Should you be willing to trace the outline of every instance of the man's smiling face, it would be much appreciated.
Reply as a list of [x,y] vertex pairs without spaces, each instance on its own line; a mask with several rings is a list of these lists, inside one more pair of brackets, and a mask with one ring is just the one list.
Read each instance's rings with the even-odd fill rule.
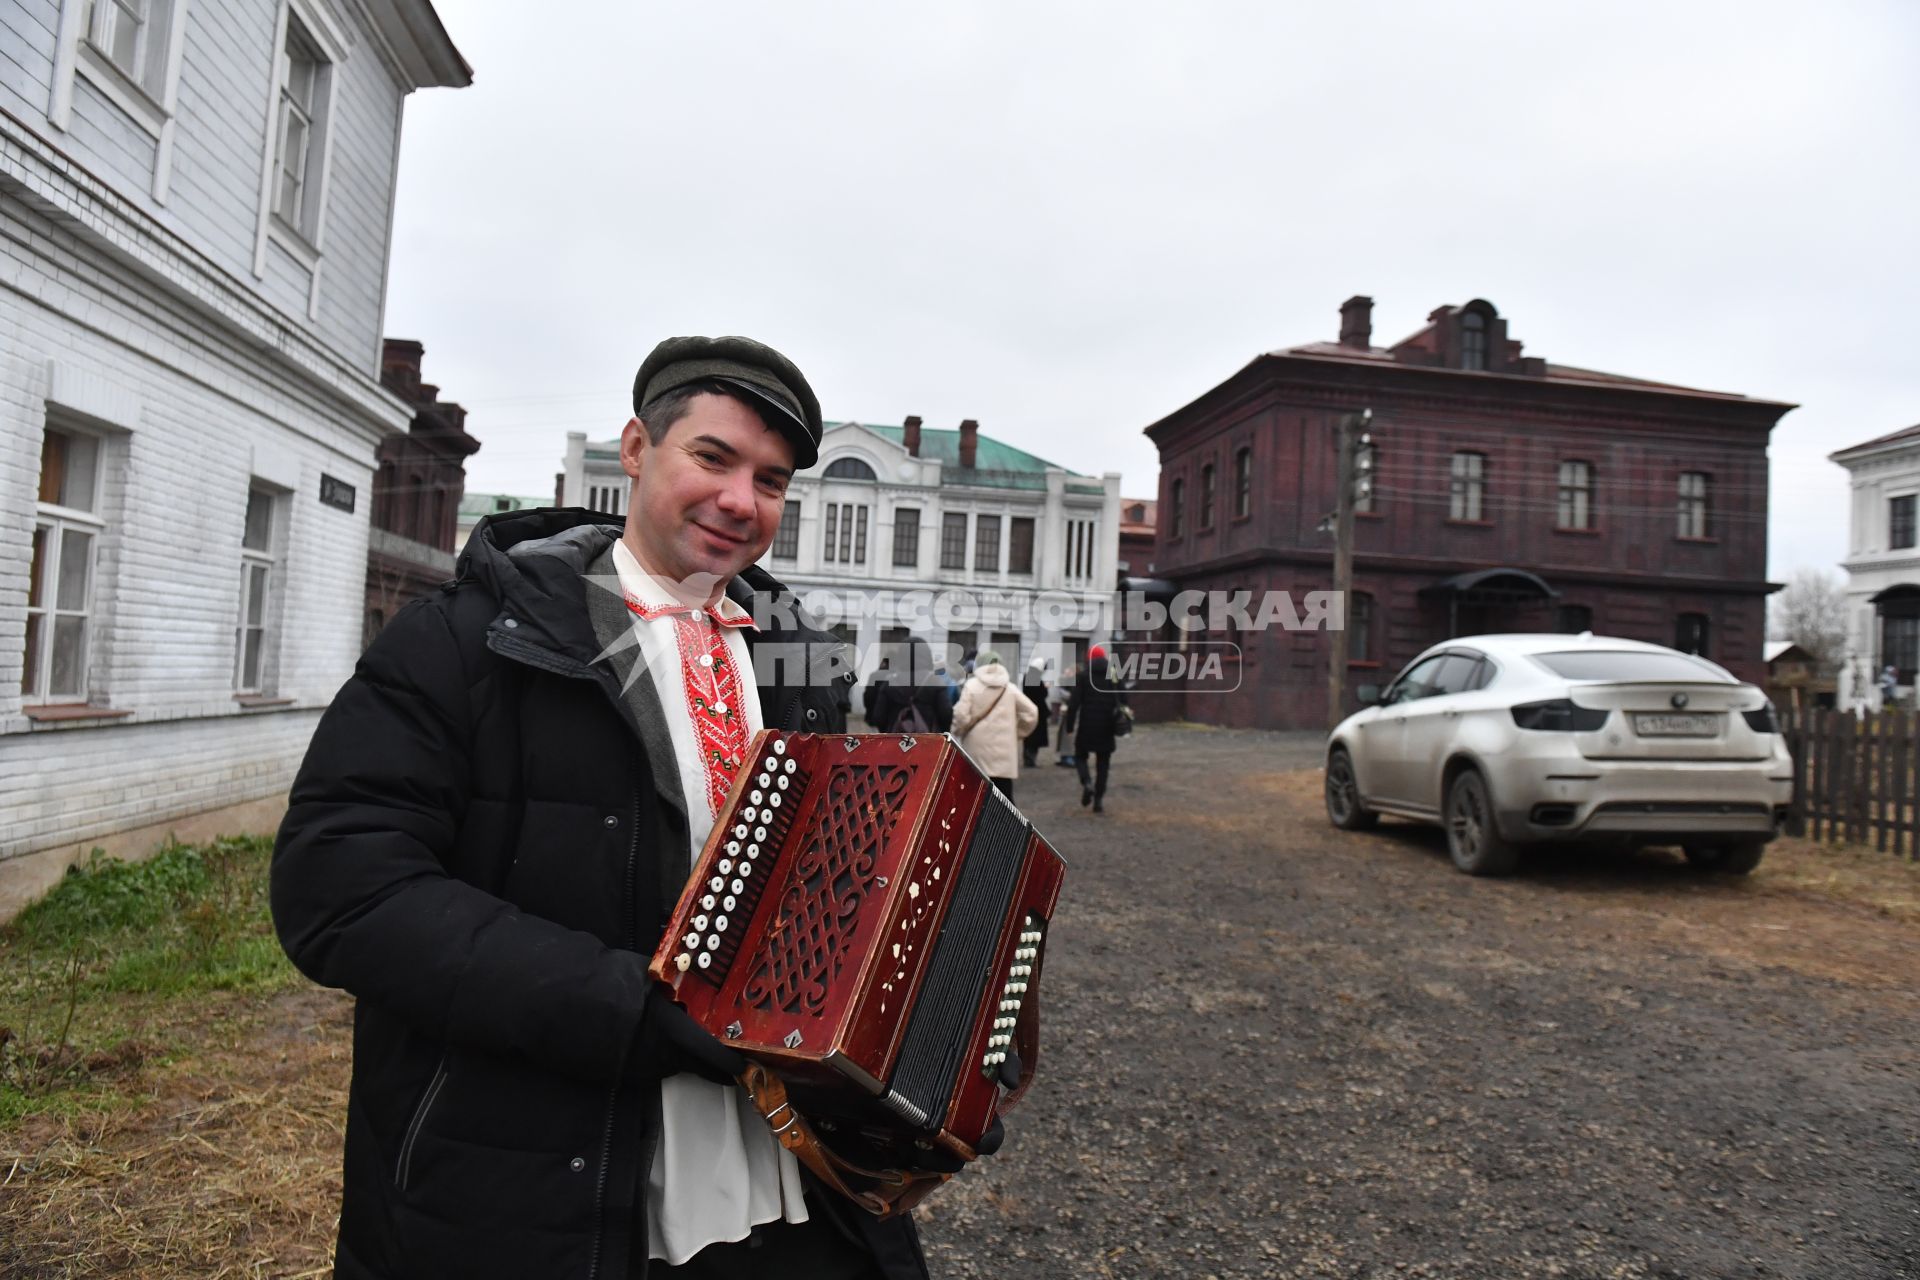
[[732,576],[764,555],[778,527],[796,455],[787,438],[766,426],[756,412],[728,396],[704,392],[695,396],[658,445],[652,442],[639,419],[630,420],[622,433],[622,468],[635,479],[623,537],[643,568],[656,577],[684,584],[691,595],[710,600]]

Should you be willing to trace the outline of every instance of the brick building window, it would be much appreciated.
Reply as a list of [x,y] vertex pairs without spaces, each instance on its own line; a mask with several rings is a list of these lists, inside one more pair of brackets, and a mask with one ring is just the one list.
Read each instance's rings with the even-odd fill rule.
[[1487,338],[1485,317],[1476,311],[1468,311],[1461,318],[1461,368],[1467,370],[1485,370],[1487,366]]
[[89,661],[95,606],[95,571],[99,541],[106,528],[100,518],[104,441],[93,434],[50,426],[45,430],[29,572],[22,696],[27,705],[86,702],[89,690]]
[[1352,591],[1349,595],[1346,613],[1346,628],[1348,632],[1348,661],[1353,662],[1377,662],[1373,633],[1373,598],[1369,593]]
[[1169,538],[1182,537],[1184,521],[1184,481],[1176,477],[1170,484],[1168,526]]
[[1676,638],[1674,647],[1683,652],[1710,658],[1709,645],[1710,620],[1705,614],[1689,612],[1680,614],[1676,621]]
[[987,572],[998,572],[1000,559],[1000,531],[1001,517],[983,514],[976,517],[975,533],[974,564],[976,571]]
[[1452,454],[1450,474],[1450,520],[1477,522],[1484,519],[1484,490],[1486,466],[1486,455],[1477,452],[1463,451]]
[[792,560],[798,558],[801,511],[801,501],[789,498],[784,504],[781,519],[772,544],[771,553],[774,558]]
[[920,508],[900,507],[895,509],[893,530],[892,563],[894,567],[917,568],[920,527]]
[[1710,476],[1702,472],[1681,472],[1678,481],[1677,535],[1683,538],[1705,538],[1710,536],[1711,527],[1710,510]]
[[1234,513],[1236,518],[1243,518],[1249,515],[1251,511],[1252,465],[1252,451],[1250,447],[1243,447],[1235,453],[1235,478]]
[[941,545],[941,569],[946,570],[962,570],[966,569],[967,514],[958,512],[943,513]]
[[1033,517],[1015,517],[1010,520],[1009,537],[1009,572],[1017,574],[1031,574],[1033,569],[1036,523]]
[[1560,529],[1593,529],[1593,470],[1590,462],[1570,460],[1559,463],[1558,494],[1556,524]]
[[1592,630],[1592,609],[1586,605],[1568,604],[1557,607],[1555,631],[1562,634],[1577,634]]
[[1889,499],[1889,549],[1910,549],[1916,546],[1916,528],[1915,521],[1916,495],[1905,495]]
[[1200,478],[1200,494],[1197,527],[1203,530],[1212,529],[1214,522],[1215,490],[1215,468],[1211,463],[1202,467]]
[[276,566],[274,531],[276,500],[272,494],[255,487],[249,490],[242,532],[240,572],[240,606],[236,625],[235,692],[245,694],[260,694],[265,688],[268,651],[269,599]]

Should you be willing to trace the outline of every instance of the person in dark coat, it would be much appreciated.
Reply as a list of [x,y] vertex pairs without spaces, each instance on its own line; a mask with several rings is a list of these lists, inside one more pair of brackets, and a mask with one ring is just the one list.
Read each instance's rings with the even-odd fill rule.
[[1109,667],[1104,648],[1096,645],[1089,652],[1089,660],[1077,676],[1061,726],[1061,740],[1072,734],[1077,769],[1083,790],[1082,806],[1090,805],[1096,813],[1104,811],[1103,799],[1107,787],[1110,761],[1126,696],[1108,682]]
[[914,636],[907,646],[907,662],[904,669],[894,666],[890,656],[867,686],[863,695],[865,717],[870,727],[881,732],[907,732],[911,727],[906,714],[909,708],[916,710],[921,724],[920,731],[944,733],[951,728],[954,706],[934,665],[930,648],[923,639]]
[[379,635],[320,721],[292,791],[270,870],[274,928],[300,971],[357,997],[335,1274],[342,1280],[610,1280],[774,1276],[925,1280],[927,1271],[909,1216],[879,1220],[829,1191],[794,1164],[733,1081],[746,1063],[665,996],[646,966],[754,728],[845,731],[835,685],[844,645],[809,619],[780,584],[753,565],[777,530],[787,477],[816,460],[820,409],[799,371],[775,351],[744,339],[669,339],[642,365],[620,455],[634,486],[625,523],[582,510],[526,510],[487,519],[473,532],[451,583],[404,608]]
[[1024,765],[1029,768],[1037,766],[1039,753],[1047,748],[1052,716],[1048,701],[1048,689],[1045,677],[1046,659],[1036,658],[1026,668],[1020,691],[1034,704],[1038,711],[1038,721],[1032,732],[1024,739]]

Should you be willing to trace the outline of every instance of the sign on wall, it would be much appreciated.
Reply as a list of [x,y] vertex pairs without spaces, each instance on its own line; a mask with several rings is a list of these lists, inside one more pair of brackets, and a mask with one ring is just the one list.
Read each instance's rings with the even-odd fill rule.
[[354,486],[339,479],[323,473],[321,477],[320,497],[321,503],[351,514],[355,508],[356,491]]

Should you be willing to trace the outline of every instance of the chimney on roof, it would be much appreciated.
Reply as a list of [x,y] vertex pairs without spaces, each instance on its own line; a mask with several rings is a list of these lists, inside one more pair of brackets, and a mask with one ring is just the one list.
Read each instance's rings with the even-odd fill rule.
[[420,341],[385,337],[383,341],[380,382],[388,389],[410,403],[416,403],[422,400],[420,375],[424,346]]
[[904,446],[909,456],[920,457],[922,418],[917,415],[911,415],[904,420],[903,440]]
[[1371,313],[1373,298],[1357,294],[1343,303],[1340,309],[1341,316],[1340,345],[1362,349],[1371,349]]
[[959,429],[959,445],[958,460],[960,468],[973,469],[976,465],[978,437],[978,424],[975,419],[962,420]]

